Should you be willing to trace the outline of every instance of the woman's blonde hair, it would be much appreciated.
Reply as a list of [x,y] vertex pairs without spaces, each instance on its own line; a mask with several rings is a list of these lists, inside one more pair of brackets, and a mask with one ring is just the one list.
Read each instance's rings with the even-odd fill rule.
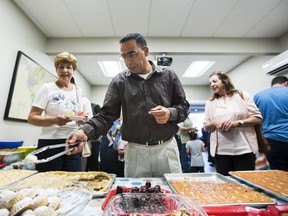
[[[213,76],[214,75],[218,76],[218,77],[224,85],[225,86],[226,94],[231,96],[232,95],[237,92],[238,94],[238,90],[236,89],[235,88],[232,82],[232,81],[228,75],[220,71],[214,71],[216,72],[212,72],[210,76],[209,77],[209,78]],[[210,100],[214,100],[215,98],[219,98],[219,95],[215,93],[214,93],[212,97],[211,96]]]
[[57,54],[54,60],[54,65],[56,69],[60,63],[66,63],[71,64],[74,70],[76,70],[78,62],[77,61],[76,57],[74,55],[67,52],[64,52]]

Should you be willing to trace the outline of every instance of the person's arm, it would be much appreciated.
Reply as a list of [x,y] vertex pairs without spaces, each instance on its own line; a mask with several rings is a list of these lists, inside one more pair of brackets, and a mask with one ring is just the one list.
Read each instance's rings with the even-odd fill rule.
[[238,120],[230,120],[219,122],[221,121],[210,122],[206,122],[205,121],[204,126],[207,131],[214,131],[215,129],[219,129],[223,131],[228,131],[233,128],[240,127],[248,127],[263,123],[262,122],[262,119],[259,117],[255,116],[251,116],[249,117],[244,119]]
[[251,116],[245,119],[231,121],[232,126],[235,127],[248,127],[260,124],[262,123],[262,118],[255,116]]
[[71,121],[66,117],[50,117],[42,116],[42,114],[44,110],[40,108],[32,106],[32,107],[28,116],[28,123],[31,124],[38,126],[50,126],[55,124],[61,126],[66,124]]
[[[234,127],[249,127],[263,123],[262,122],[262,116],[258,108],[254,102],[252,98],[246,91],[243,91],[237,95],[236,93],[233,97],[241,97],[241,102],[244,101],[245,103],[245,109],[247,109],[248,113],[248,117],[235,120],[227,121],[223,122],[220,129],[224,131],[227,131]],[[235,101],[237,102],[236,98]]]
[[116,126],[112,133],[112,136],[115,137],[120,130],[121,126],[120,124]]
[[205,105],[204,121],[203,125],[206,131],[211,132],[215,131],[218,126],[219,128],[219,123],[217,122],[213,122],[212,119],[212,114],[214,113],[210,111],[213,110],[213,105],[214,101],[212,101],[208,100]]
[[182,132],[196,131],[198,131],[197,128],[193,127],[179,127],[179,131]]
[[121,136],[118,143],[118,155],[123,156],[124,156],[125,150],[124,150],[127,144],[127,141],[122,140]]
[[217,129],[218,128],[220,128],[221,124],[220,122],[216,121],[214,122],[204,122],[203,127],[204,125],[205,130],[211,132]]
[[124,149],[118,149],[118,155],[123,156],[124,156]]
[[91,103],[89,99],[88,98],[84,98],[83,96],[82,100],[83,104],[83,110],[80,110],[88,114],[88,117],[89,119],[93,117],[93,113]]
[[189,154],[190,154],[190,149],[189,146],[188,148],[186,144],[186,153]]
[[[84,132],[83,130],[79,129],[76,131],[71,135],[67,138],[66,143],[70,144],[68,145],[72,145],[76,142],[82,141],[82,143],[78,144],[73,151],[69,152],[68,155],[70,154],[74,154],[82,152],[85,141],[89,140],[88,139],[88,138]],[[65,149],[67,149],[70,147],[66,146]]]
[[166,71],[162,73],[166,73],[172,81],[171,82],[172,96],[171,106],[169,107],[157,106],[151,109],[149,112],[150,115],[153,115],[158,124],[164,124],[168,122],[168,121],[172,121],[176,123],[180,123],[186,119],[188,114],[186,110],[189,110],[190,105],[186,98],[185,92],[181,83],[178,77],[174,71],[170,70],[166,70]]
[[203,142],[202,148],[202,152],[205,152],[206,151],[205,144]]
[[94,136],[98,137],[101,135],[105,135],[109,130],[113,124],[115,120],[119,118],[121,110],[121,106],[120,97],[117,90],[116,83],[115,84],[113,80],[112,81],[109,86],[104,100],[103,106],[100,110],[97,115],[92,118],[81,127],[81,128],[85,133],[89,139]]

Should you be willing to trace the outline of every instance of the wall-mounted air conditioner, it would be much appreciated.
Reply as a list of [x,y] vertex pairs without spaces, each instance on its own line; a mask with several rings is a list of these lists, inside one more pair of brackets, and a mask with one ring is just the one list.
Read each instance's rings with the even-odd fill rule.
[[264,63],[262,67],[265,73],[265,74],[277,76],[278,75],[288,74],[288,50],[276,56],[268,61]]

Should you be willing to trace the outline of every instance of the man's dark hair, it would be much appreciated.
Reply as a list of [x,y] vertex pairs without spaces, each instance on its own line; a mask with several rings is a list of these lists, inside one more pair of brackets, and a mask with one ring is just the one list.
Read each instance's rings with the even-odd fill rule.
[[136,40],[136,42],[139,48],[143,49],[143,48],[147,46],[147,43],[145,39],[141,34],[137,33],[130,33],[126,35],[120,40],[119,44],[120,43],[121,44],[125,42],[134,39],[132,40]]
[[274,78],[273,79],[271,82],[271,86],[275,85],[276,84],[282,84],[286,82],[288,82],[288,78],[285,76],[278,76]]

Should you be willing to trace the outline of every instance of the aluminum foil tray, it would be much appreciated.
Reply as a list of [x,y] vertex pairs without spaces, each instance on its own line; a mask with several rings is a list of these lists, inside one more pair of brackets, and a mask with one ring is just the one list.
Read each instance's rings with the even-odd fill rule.
[[167,173],[169,174],[164,174],[164,177],[167,182],[172,190],[175,192],[173,188],[169,182],[171,180],[177,180],[184,181],[182,180],[197,181],[210,181],[216,183],[221,183],[234,182],[234,181],[220,174],[216,173]]
[[[288,172],[277,170],[261,170],[257,171],[245,171],[229,172],[229,173],[232,177],[236,179],[244,182],[253,187],[261,190],[268,194],[269,194],[276,197],[277,198],[285,201],[288,202],[288,192],[287,194],[288,188]],[[276,188],[281,186],[286,188],[286,196],[280,194],[274,191]],[[242,174],[249,174],[253,175],[251,180],[246,179],[243,177],[238,176],[237,173]],[[270,189],[268,187],[269,185],[265,186],[267,187],[261,185],[261,182],[263,182],[266,181],[266,184],[271,184]],[[284,194],[285,192],[284,190],[279,188],[280,192]],[[259,184],[257,182],[260,180]],[[261,175],[264,174],[263,176]],[[256,176],[259,175],[258,177]]]
[[112,179],[112,180],[109,185],[106,192],[100,192],[94,191],[93,196],[93,198],[102,197],[106,196],[111,189],[113,184],[116,177],[116,174],[108,174],[111,175]]
[[37,171],[27,170],[18,170],[13,169],[9,170],[0,170],[0,189],[3,189],[15,184],[16,184],[22,180],[23,180],[37,173]]
[[[106,173],[104,174],[110,177],[109,181],[102,183],[97,182],[94,177],[98,174],[104,173],[105,172],[76,172],[54,171],[48,172],[42,172],[17,182],[17,183],[9,186],[8,189],[13,190],[17,190],[25,188],[46,188],[63,189],[69,187],[80,187],[78,186],[84,187],[88,186],[93,188],[93,197],[104,197],[108,193],[112,186],[116,176],[115,174],[110,174]],[[102,188],[103,190],[99,189]],[[45,179],[45,181],[42,180]]]
[[[213,206],[242,205],[254,207],[265,207],[271,204],[275,204],[277,202],[264,194],[242,185],[236,182],[229,178],[217,173],[170,173],[168,174],[164,174],[164,177],[167,183],[170,187],[173,192],[176,193],[188,196],[195,200],[202,206]],[[181,182],[177,188],[170,183],[172,182],[177,182]]]

